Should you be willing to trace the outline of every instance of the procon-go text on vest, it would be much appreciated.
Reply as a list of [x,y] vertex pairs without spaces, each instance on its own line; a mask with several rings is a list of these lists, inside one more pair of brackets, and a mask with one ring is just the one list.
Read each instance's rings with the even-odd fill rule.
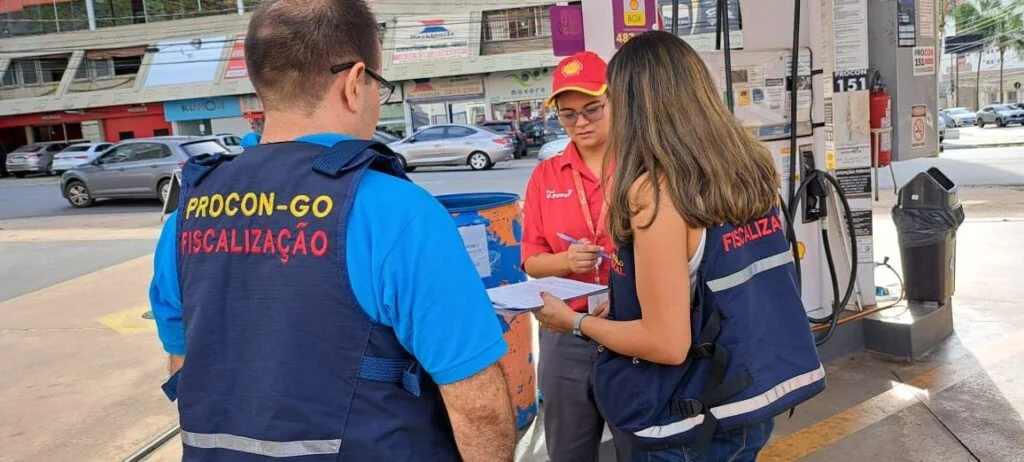
[[327,195],[320,195],[313,197],[303,194],[299,194],[279,202],[276,193],[254,192],[232,192],[227,194],[216,194],[193,197],[188,200],[185,210],[185,219],[209,217],[216,218],[223,216],[232,217],[238,215],[249,217],[256,216],[271,216],[277,213],[286,213],[298,218],[303,218],[310,215],[317,218],[326,218],[334,208],[333,199]]

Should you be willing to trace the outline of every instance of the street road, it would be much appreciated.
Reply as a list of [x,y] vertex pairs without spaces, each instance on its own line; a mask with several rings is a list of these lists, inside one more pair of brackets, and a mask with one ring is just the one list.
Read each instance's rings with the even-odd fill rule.
[[[900,186],[918,173],[933,167],[938,168],[960,186],[1013,186],[1024,185],[1024,147],[1000,147],[1000,148],[948,149],[937,158],[918,159],[893,164],[897,182]],[[153,212],[159,211],[161,205],[155,201],[105,201],[92,208],[79,210],[72,208],[61,196],[57,178],[38,177],[19,180],[10,178],[0,179],[0,220],[16,218],[65,216],[99,214]],[[467,168],[444,168],[422,169],[409,175],[411,179],[434,194],[487,191],[513,192],[522,196],[528,179],[537,162],[534,157],[501,164],[489,171],[473,171]],[[879,188],[892,189],[892,179],[887,169],[879,169]]]
[[[0,179],[0,219],[118,213],[159,212],[160,206],[159,201],[101,201],[94,207],[86,209],[73,209],[61,195],[59,188],[59,180],[55,177],[39,177],[16,179],[10,177]],[[445,194],[461,192],[490,191],[511,192],[522,195],[528,178],[537,162],[534,157],[498,164],[490,171],[472,171],[468,167],[420,169],[409,175],[413,180],[434,194]]]
[[[893,167],[898,185],[903,185],[915,175],[935,166],[959,186],[1014,186],[1024,185],[1024,147],[998,147],[993,148],[959,149],[948,149],[936,158],[925,158],[895,163]],[[879,169],[879,185],[881,189],[892,188],[892,179],[888,169]]]

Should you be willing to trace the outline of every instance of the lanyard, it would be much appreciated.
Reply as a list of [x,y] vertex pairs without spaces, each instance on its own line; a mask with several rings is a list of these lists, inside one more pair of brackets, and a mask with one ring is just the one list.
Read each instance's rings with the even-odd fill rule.
[[585,222],[590,232],[595,245],[599,245],[597,242],[603,228],[608,209],[608,203],[603,201],[602,207],[595,227],[595,225],[587,197],[587,193],[583,185],[581,174],[576,169],[572,169],[573,178],[579,199]]
[[[598,242],[598,238],[603,228],[608,209],[608,205],[606,201],[602,201],[602,207],[595,227],[595,225],[587,197],[588,194],[584,188],[581,175],[575,168],[572,169],[573,177],[584,219],[593,240],[594,245],[602,245]],[[595,283],[600,284],[600,270],[595,270],[594,275]]]

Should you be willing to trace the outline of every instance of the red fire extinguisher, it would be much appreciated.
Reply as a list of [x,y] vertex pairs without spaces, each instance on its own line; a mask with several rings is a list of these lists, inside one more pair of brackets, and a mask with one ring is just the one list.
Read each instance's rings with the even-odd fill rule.
[[[891,116],[891,97],[886,91],[884,85],[879,84],[870,92],[870,127],[873,129],[891,128],[892,121]],[[892,141],[891,132],[883,132],[876,136],[872,136],[872,150],[877,149],[877,158],[872,165],[875,167],[882,167],[887,166],[891,163],[892,155]]]

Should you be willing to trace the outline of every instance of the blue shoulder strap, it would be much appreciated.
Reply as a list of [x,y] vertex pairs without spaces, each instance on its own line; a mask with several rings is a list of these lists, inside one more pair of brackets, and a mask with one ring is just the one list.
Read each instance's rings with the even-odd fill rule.
[[183,167],[181,176],[184,183],[193,186],[197,185],[211,172],[218,166],[223,163],[234,159],[233,155],[213,154],[200,154],[189,159]]
[[336,178],[348,171],[362,167],[368,164],[376,169],[400,178],[407,179],[396,154],[385,145],[378,142],[365,140],[345,140],[338,143],[315,157],[313,164],[313,170],[321,174]]

